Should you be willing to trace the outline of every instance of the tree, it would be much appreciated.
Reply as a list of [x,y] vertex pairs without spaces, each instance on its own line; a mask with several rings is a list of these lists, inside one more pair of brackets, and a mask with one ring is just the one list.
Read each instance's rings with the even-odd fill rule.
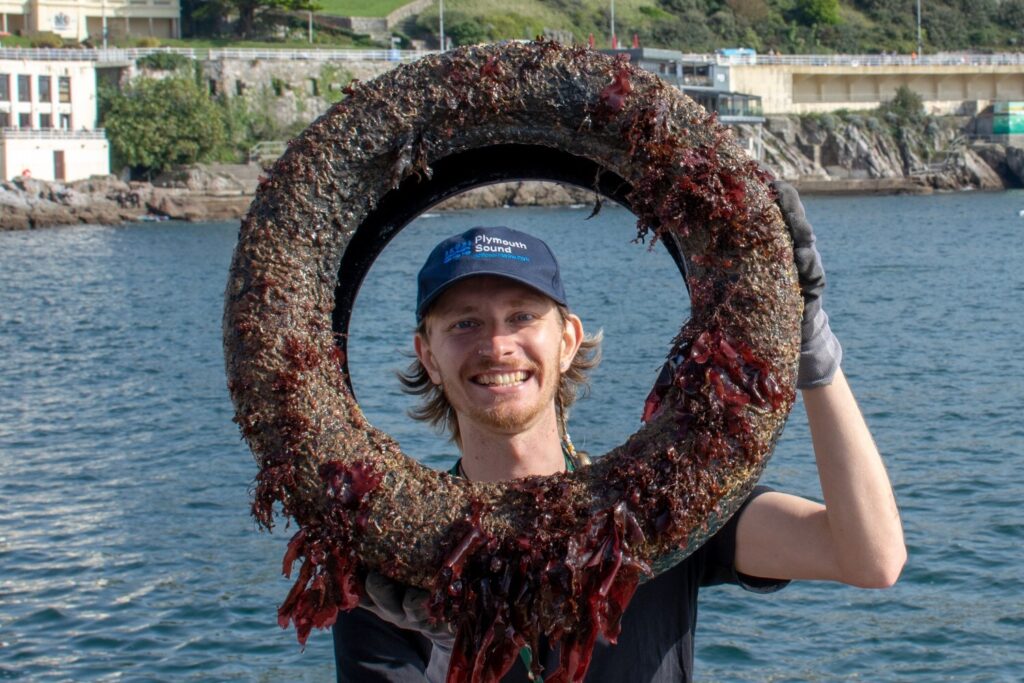
[[834,25],[838,24],[840,20],[839,13],[839,4],[838,0],[798,0],[796,6],[797,11],[799,15],[806,24],[810,26],[825,25]]
[[925,120],[924,102],[922,96],[907,86],[902,84],[896,91],[892,100],[882,104],[878,109],[881,113],[891,120],[898,123],[919,123]]
[[1017,31],[1024,29],[1024,0],[1003,0],[999,7],[998,14],[998,18],[1001,23],[1008,28]]
[[254,37],[259,21],[277,11],[281,12],[296,11],[316,11],[322,8],[313,0],[183,0],[183,25],[192,27],[195,32],[208,34],[215,31],[227,15],[237,16],[234,33],[238,36],[244,38]]
[[238,18],[235,33],[241,37],[250,37],[253,33],[258,18],[267,13],[275,10],[290,11],[314,11],[321,8],[312,0],[220,0],[230,8],[237,12]]
[[221,109],[192,78],[178,76],[164,79],[137,78],[123,92],[107,94],[103,99],[103,123],[117,161],[146,172],[161,171],[173,165],[193,163],[211,158],[225,141],[225,125]]

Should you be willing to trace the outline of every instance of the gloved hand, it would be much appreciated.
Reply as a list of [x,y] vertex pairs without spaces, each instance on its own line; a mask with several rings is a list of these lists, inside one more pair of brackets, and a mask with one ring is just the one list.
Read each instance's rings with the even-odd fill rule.
[[400,628],[416,631],[427,637],[437,646],[450,649],[455,637],[448,628],[448,624],[441,622],[430,624],[428,606],[429,595],[427,591],[396,582],[376,572],[370,572],[365,579],[365,594],[360,601],[360,606],[370,611],[382,619]]
[[777,201],[794,243],[794,254],[804,306],[801,330],[801,350],[796,388],[805,389],[829,385],[840,365],[842,357],[842,347],[830,328],[828,318],[822,307],[821,297],[825,286],[825,277],[812,226],[807,220],[804,208],[795,187],[783,181],[774,181],[773,186],[777,194]]

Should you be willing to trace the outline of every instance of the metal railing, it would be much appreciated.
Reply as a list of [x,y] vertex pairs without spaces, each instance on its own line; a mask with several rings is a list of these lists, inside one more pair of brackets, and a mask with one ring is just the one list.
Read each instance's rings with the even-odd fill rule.
[[6,127],[0,129],[0,137],[7,139],[30,139],[34,140],[63,139],[86,140],[106,140],[105,129],[74,130],[54,129],[33,129]]
[[[197,59],[247,59],[325,61],[371,61],[402,62],[413,61],[434,51],[385,49],[359,49],[229,48],[180,48],[176,47],[91,49],[81,48],[60,49],[52,48],[0,48],[0,59],[33,60],[72,60],[101,62],[124,62],[155,53],[174,53]],[[915,67],[948,66],[1024,66],[1024,53],[945,53],[924,55],[886,54],[792,55],[763,54],[737,56],[689,53],[680,55],[683,62],[728,65],[756,64],[761,65],[822,66],[906,66]]]
[[115,48],[99,49],[77,48],[60,49],[56,48],[0,48],[0,59],[25,60],[89,61],[101,63],[133,61],[141,57],[156,53],[179,54],[193,59],[212,60],[223,59],[260,60],[347,61],[376,61],[399,62],[411,61],[431,53],[429,51],[381,49],[373,50],[243,48],[178,48],[170,47],[148,48]]
[[[869,66],[911,66],[916,67],[949,66],[1015,66],[1024,65],[1024,53],[1003,53],[987,54],[965,53],[941,53],[917,56],[900,54],[885,55],[881,54],[868,55],[780,55],[760,54],[756,55],[756,63],[770,65],[815,66],[848,66],[852,67]],[[726,64],[730,63],[728,58],[716,56],[718,63]]]

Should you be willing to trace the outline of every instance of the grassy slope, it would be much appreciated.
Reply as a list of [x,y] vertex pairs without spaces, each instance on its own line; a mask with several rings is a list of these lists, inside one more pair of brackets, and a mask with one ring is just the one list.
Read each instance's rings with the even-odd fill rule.
[[409,3],[409,0],[317,0],[317,4],[322,8],[317,13],[341,16],[372,17],[383,17],[398,8]]
[[[446,23],[454,23],[466,18],[475,18],[486,27],[490,27],[504,39],[533,38],[547,29],[569,32],[579,40],[585,40],[591,32],[599,42],[607,39],[609,28],[609,0],[445,0]],[[638,25],[646,26],[657,20],[662,13],[657,0],[615,0],[616,28],[622,42]],[[437,5],[421,14],[421,26],[437,26]]]

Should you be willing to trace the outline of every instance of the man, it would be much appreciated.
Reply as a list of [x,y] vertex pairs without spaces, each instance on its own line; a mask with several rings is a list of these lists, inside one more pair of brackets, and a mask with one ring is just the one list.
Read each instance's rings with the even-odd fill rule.
[[[825,505],[759,487],[717,535],[679,565],[640,586],[625,613],[618,645],[597,644],[586,681],[691,681],[698,587],[733,582],[755,592],[776,590],[792,579],[832,580],[863,587],[885,587],[895,583],[905,560],[901,523],[885,469],[840,367],[841,350],[820,304],[824,278],[814,236],[796,192],[789,185],[779,184],[779,202],[794,239],[796,262],[805,303],[798,385],[803,393]],[[404,381],[408,390],[423,396],[426,403],[413,415],[449,430],[462,455],[452,473],[477,481],[496,481],[572,470],[578,462],[567,431],[567,410],[595,355],[597,340],[585,339],[581,321],[569,311],[556,260],[545,243],[508,228],[476,228],[436,246],[420,273],[415,348],[417,359]],[[334,631],[339,681],[443,681],[452,636],[442,626],[427,623],[423,590],[405,588],[372,573],[367,581],[367,607],[340,616]],[[528,659],[539,658],[548,674],[557,667],[557,654],[543,643],[540,652],[524,651],[505,681],[527,681]]]

